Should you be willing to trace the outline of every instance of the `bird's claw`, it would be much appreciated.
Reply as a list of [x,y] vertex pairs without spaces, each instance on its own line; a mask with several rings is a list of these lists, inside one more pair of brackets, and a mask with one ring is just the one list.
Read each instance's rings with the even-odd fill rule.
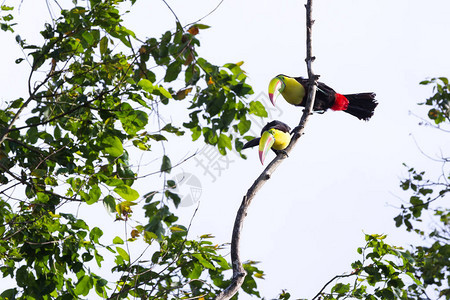
[[277,154],[282,154],[286,156],[284,157],[289,157],[288,153],[284,150],[278,150]]

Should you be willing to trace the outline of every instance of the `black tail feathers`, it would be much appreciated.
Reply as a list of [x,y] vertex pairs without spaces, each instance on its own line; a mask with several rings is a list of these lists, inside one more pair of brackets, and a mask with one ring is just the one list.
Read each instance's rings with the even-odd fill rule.
[[346,112],[358,118],[358,119],[367,121],[373,116],[375,108],[378,104],[375,98],[376,94],[374,93],[359,93],[357,94],[353,94],[343,95],[348,99],[349,103],[348,108],[344,111]]

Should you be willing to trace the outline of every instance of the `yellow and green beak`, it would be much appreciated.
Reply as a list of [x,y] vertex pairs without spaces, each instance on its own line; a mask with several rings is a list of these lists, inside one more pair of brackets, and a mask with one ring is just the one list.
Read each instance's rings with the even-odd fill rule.
[[261,163],[264,164],[265,156],[266,158],[267,153],[272,146],[274,144],[275,140],[274,136],[268,131],[265,131],[262,135],[260,139],[259,146],[259,155]]
[[281,76],[277,76],[271,80],[269,84],[269,88],[268,90],[271,103],[275,106],[275,103],[277,98],[282,91],[283,93],[283,91],[285,87],[285,83],[282,77]]

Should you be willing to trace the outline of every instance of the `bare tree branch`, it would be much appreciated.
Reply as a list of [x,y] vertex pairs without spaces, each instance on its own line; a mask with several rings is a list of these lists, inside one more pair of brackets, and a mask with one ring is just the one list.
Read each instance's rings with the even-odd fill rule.
[[174,16],[178,23],[181,25],[181,23],[178,17],[174,11],[165,0],[162,0],[164,3],[168,8]]
[[224,0],[221,0],[216,6],[216,7],[207,14],[204,16],[195,21],[188,24],[183,27],[185,28],[189,26],[197,23],[201,21],[213,13],[220,7]]
[[248,208],[256,194],[261,188],[270,178],[272,174],[292,150],[295,146],[303,132],[308,119],[312,112],[317,87],[316,82],[318,78],[312,71],[312,63],[315,59],[312,55],[312,39],[311,39],[313,20],[311,19],[312,11],[312,0],[308,0],[306,6],[306,14],[307,42],[306,40],[307,52],[306,60],[310,85],[308,93],[308,97],[304,111],[298,126],[292,132],[293,136],[289,145],[285,150],[285,154],[281,153],[277,155],[250,187],[243,199],[235,220],[232,236],[231,247],[231,256],[233,272],[232,280],[229,286],[216,297],[216,300],[222,300],[229,299],[234,296],[243,283],[245,278],[246,273],[241,262],[239,250],[241,233],[244,219],[247,214]]

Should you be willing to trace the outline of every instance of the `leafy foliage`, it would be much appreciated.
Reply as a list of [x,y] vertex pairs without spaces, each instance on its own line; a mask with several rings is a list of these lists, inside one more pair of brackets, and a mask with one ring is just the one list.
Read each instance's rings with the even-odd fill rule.
[[[337,282],[328,293],[320,292],[316,298],[320,296],[324,299],[342,299],[346,298],[359,299],[450,299],[450,233],[449,228],[450,210],[435,203],[448,198],[450,174],[446,173],[446,164],[450,159],[442,157],[443,173],[439,178],[439,182],[426,178],[424,171],[418,171],[414,168],[408,168],[409,177],[401,182],[400,186],[403,190],[411,193],[408,204],[400,206],[401,213],[393,219],[397,227],[405,226],[407,231],[415,233],[424,238],[424,245],[413,245],[408,251],[388,244],[384,241],[386,235],[366,235],[366,246],[358,249],[358,253],[362,255],[362,259],[352,263],[353,272],[345,275],[339,275],[334,279],[357,277],[353,282]],[[428,116],[435,124],[446,125],[449,121],[449,87],[447,78],[441,77],[421,82],[421,84],[435,84],[433,89],[434,95],[423,104],[433,107],[429,110]],[[422,218],[425,213],[431,213],[433,227],[422,228]]]
[[434,84],[433,91],[434,95],[428,99],[424,104],[434,107],[429,110],[428,117],[432,120],[437,124],[450,121],[450,87],[448,79],[445,77],[440,77],[438,78],[433,78],[429,80],[425,80],[419,83],[423,85]]
[[[160,299],[198,297],[211,297],[227,283],[222,276],[230,267],[219,252],[220,247],[212,244],[206,236],[197,241],[187,239],[188,228],[176,223],[178,219],[173,210],[180,202],[180,198],[173,190],[174,186],[168,180],[162,191],[140,191],[134,186],[140,175],[130,164],[129,156],[137,151],[153,151],[156,145],[175,140],[189,130],[193,140],[203,137],[204,142],[215,147],[224,155],[234,147],[240,154],[242,137],[250,128],[248,114],[265,115],[265,110],[259,102],[246,103],[245,98],[253,93],[240,63],[215,66],[195,52],[200,43],[196,36],[208,25],[196,24],[186,28],[177,22],[175,31],[167,31],[159,38],[140,38],[121,21],[125,12],[119,9],[122,0],[109,1],[92,0],[80,2],[73,0],[73,6],[60,9],[60,16],[41,30],[43,44],[30,44],[18,34],[15,38],[27,56],[16,59],[16,64],[30,62],[28,96],[9,100],[0,115],[0,257],[2,275],[16,279],[16,286],[2,292],[1,297],[6,299],[78,299],[94,293],[101,297]],[[114,238],[112,247],[102,244],[102,228],[91,228],[84,219],[65,210],[65,203],[92,205],[99,202],[116,215],[116,221],[126,222],[132,218],[133,210],[144,209],[147,222],[132,229],[126,243],[140,241],[156,248],[149,262],[132,261],[121,237]],[[114,273],[121,274],[117,283],[89,271],[91,262],[101,267],[105,254],[115,257]],[[177,106],[179,102],[188,103],[183,120],[178,124],[161,121],[159,106]],[[13,32],[13,7],[1,6],[0,25],[3,31]],[[170,173],[174,166],[168,154],[154,154],[161,167],[155,173]],[[257,295],[255,277],[263,272],[249,266],[249,273],[245,292]],[[152,119],[159,119],[158,126],[153,125]]]
[[5,31],[9,31],[13,32],[14,31],[12,27],[13,26],[16,24],[10,22],[13,20],[13,15],[10,13],[9,12],[14,9],[13,7],[4,5],[1,5],[0,10],[0,12],[2,16],[0,16],[0,26],[1,30]]

